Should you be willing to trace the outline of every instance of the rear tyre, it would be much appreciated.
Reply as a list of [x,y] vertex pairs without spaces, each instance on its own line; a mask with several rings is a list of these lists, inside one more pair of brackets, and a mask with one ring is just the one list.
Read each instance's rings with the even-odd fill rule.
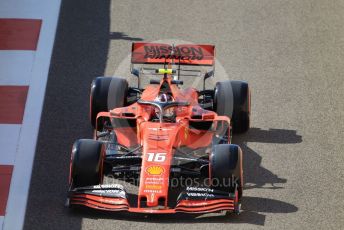
[[247,82],[241,81],[228,81],[217,82],[216,85],[214,95],[214,109],[218,115],[228,116],[231,120],[231,122],[233,133],[243,133],[249,130],[250,124],[250,92],[249,87]]
[[71,155],[70,180],[72,187],[80,187],[100,184],[102,180],[102,167],[103,162],[102,155],[102,144],[96,140],[86,139],[80,139],[74,143]]
[[212,153],[210,156],[210,175],[213,188],[219,190],[230,192],[236,192],[237,189],[239,200],[242,196],[243,188],[243,179],[242,156],[242,152],[241,148],[237,145],[231,144],[222,144],[218,145],[215,145]]
[[[114,77],[98,77],[92,81],[91,87],[90,98],[90,118],[92,126],[95,128],[96,124],[96,118],[99,112],[106,112],[112,109],[125,106],[127,102],[128,87],[128,83],[125,79]],[[98,130],[102,129],[100,127]]]

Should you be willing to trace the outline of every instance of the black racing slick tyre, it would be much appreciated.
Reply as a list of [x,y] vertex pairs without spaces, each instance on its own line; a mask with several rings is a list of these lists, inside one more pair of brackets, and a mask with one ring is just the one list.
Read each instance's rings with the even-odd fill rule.
[[250,124],[250,92],[249,87],[247,82],[241,81],[228,81],[217,82],[214,93],[214,108],[215,112],[219,115],[228,116],[231,120],[232,129],[233,133],[243,133],[249,130]]
[[127,101],[128,87],[128,83],[125,79],[114,77],[98,77],[92,81],[90,95],[90,118],[92,126],[95,128],[96,124],[96,118],[99,112],[106,112],[112,109],[125,106]]
[[242,152],[241,148],[237,145],[231,144],[220,144],[214,146],[214,150],[210,156],[210,176],[212,187],[219,190],[234,192],[237,188],[239,200],[241,198],[242,194],[243,181]]
[[86,139],[80,139],[75,142],[73,146],[71,155],[70,176],[70,183],[72,183],[72,187],[80,187],[100,184],[102,181],[102,167],[103,169],[102,144],[96,140]]

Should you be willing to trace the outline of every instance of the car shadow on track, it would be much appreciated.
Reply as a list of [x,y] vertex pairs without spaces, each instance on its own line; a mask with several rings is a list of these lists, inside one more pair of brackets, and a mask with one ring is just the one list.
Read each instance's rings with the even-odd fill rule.
[[243,151],[244,159],[243,158],[244,166],[244,171],[245,189],[261,188],[272,189],[276,189],[283,188],[275,184],[282,184],[287,182],[287,179],[280,177],[269,170],[265,168],[261,165],[262,159],[261,155],[256,152],[247,145],[247,143],[252,142],[266,143],[285,144],[296,144],[302,142],[302,136],[298,135],[295,130],[275,129],[263,130],[259,128],[251,128],[248,133],[242,135],[238,135],[233,137],[233,143],[240,145]]
[[[242,203],[242,211],[240,215],[232,214],[205,214],[201,215],[187,214],[174,214],[170,215],[162,214],[136,214],[123,212],[115,213],[109,213],[79,207],[78,212],[73,212],[75,216],[80,216],[92,219],[111,219],[141,222],[164,223],[231,223],[238,224],[245,223],[263,226],[265,223],[265,213],[290,213],[297,212],[298,208],[294,205],[286,202],[273,199],[260,197],[244,196]],[[261,188],[276,189],[284,188],[274,184],[282,184],[287,182],[287,179],[281,178],[261,165],[262,157],[256,152],[246,145],[247,142],[275,143],[286,144],[294,144],[302,142],[302,136],[298,135],[295,130],[274,129],[264,130],[257,128],[251,128],[248,133],[233,137],[233,143],[239,144],[242,148],[245,156],[243,160],[247,163],[244,166],[246,184],[251,184],[244,189],[257,189]]]
[[143,41],[143,39],[141,38],[135,37],[131,37],[124,33],[120,32],[110,32],[109,37],[112,40],[120,40],[137,41]]

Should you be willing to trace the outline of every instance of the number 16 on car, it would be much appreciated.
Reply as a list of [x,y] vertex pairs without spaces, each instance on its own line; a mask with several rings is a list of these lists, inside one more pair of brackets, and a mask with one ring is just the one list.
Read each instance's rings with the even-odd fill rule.
[[159,162],[161,163],[165,161],[166,159],[166,153],[160,152],[162,153],[156,153],[148,152],[147,155],[148,155],[147,160],[149,162]]

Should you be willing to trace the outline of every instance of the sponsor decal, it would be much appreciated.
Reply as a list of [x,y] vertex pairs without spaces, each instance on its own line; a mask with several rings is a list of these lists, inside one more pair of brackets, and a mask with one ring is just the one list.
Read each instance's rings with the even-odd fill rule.
[[153,177],[148,177],[147,176],[146,181],[161,181],[161,182],[165,179],[161,178]]
[[145,54],[144,58],[159,59],[168,58],[166,59],[170,59],[193,60],[202,60],[204,56],[203,52],[201,47],[183,46],[178,46],[174,47],[167,45],[145,45],[144,48]]
[[151,193],[150,199],[151,197],[150,202],[154,202],[155,194],[153,193]]
[[147,177],[149,178],[145,178],[145,182],[143,183],[147,184],[158,185],[162,185],[164,179],[160,177]]
[[187,196],[192,197],[215,197],[215,195],[214,194],[204,193],[197,193],[191,192],[193,193],[187,193]]
[[145,184],[157,185],[161,185],[162,183],[158,181],[145,181]]
[[209,203],[204,202],[200,203],[194,203],[192,202],[188,204],[191,206],[201,206],[199,205],[204,206],[208,204]]
[[209,188],[203,187],[188,187],[187,186],[186,191],[199,192],[214,192],[214,190]]
[[86,192],[86,194],[91,194],[99,196],[105,196],[121,198],[126,198],[126,193],[122,190],[91,190],[90,192]]
[[142,192],[147,193],[162,193],[162,191],[160,190],[150,190],[146,189]]
[[151,175],[162,175],[164,172],[165,171],[163,167],[159,166],[150,166],[146,168],[146,172]]
[[104,185],[96,185],[91,187],[94,189],[106,189],[108,188],[121,189],[123,190],[124,188],[122,185],[118,184],[106,184]]
[[91,190],[92,193],[96,193],[109,194],[121,194],[121,193],[125,194],[124,191],[120,190]]
[[118,205],[123,204],[123,200],[116,200],[104,198],[102,198],[101,201],[105,203],[113,204],[117,204]]
[[152,184],[146,184],[145,187],[145,189],[149,189],[160,190],[162,189],[162,185]]
[[188,201],[187,205],[190,206],[205,206],[209,204],[206,202],[194,202]]

